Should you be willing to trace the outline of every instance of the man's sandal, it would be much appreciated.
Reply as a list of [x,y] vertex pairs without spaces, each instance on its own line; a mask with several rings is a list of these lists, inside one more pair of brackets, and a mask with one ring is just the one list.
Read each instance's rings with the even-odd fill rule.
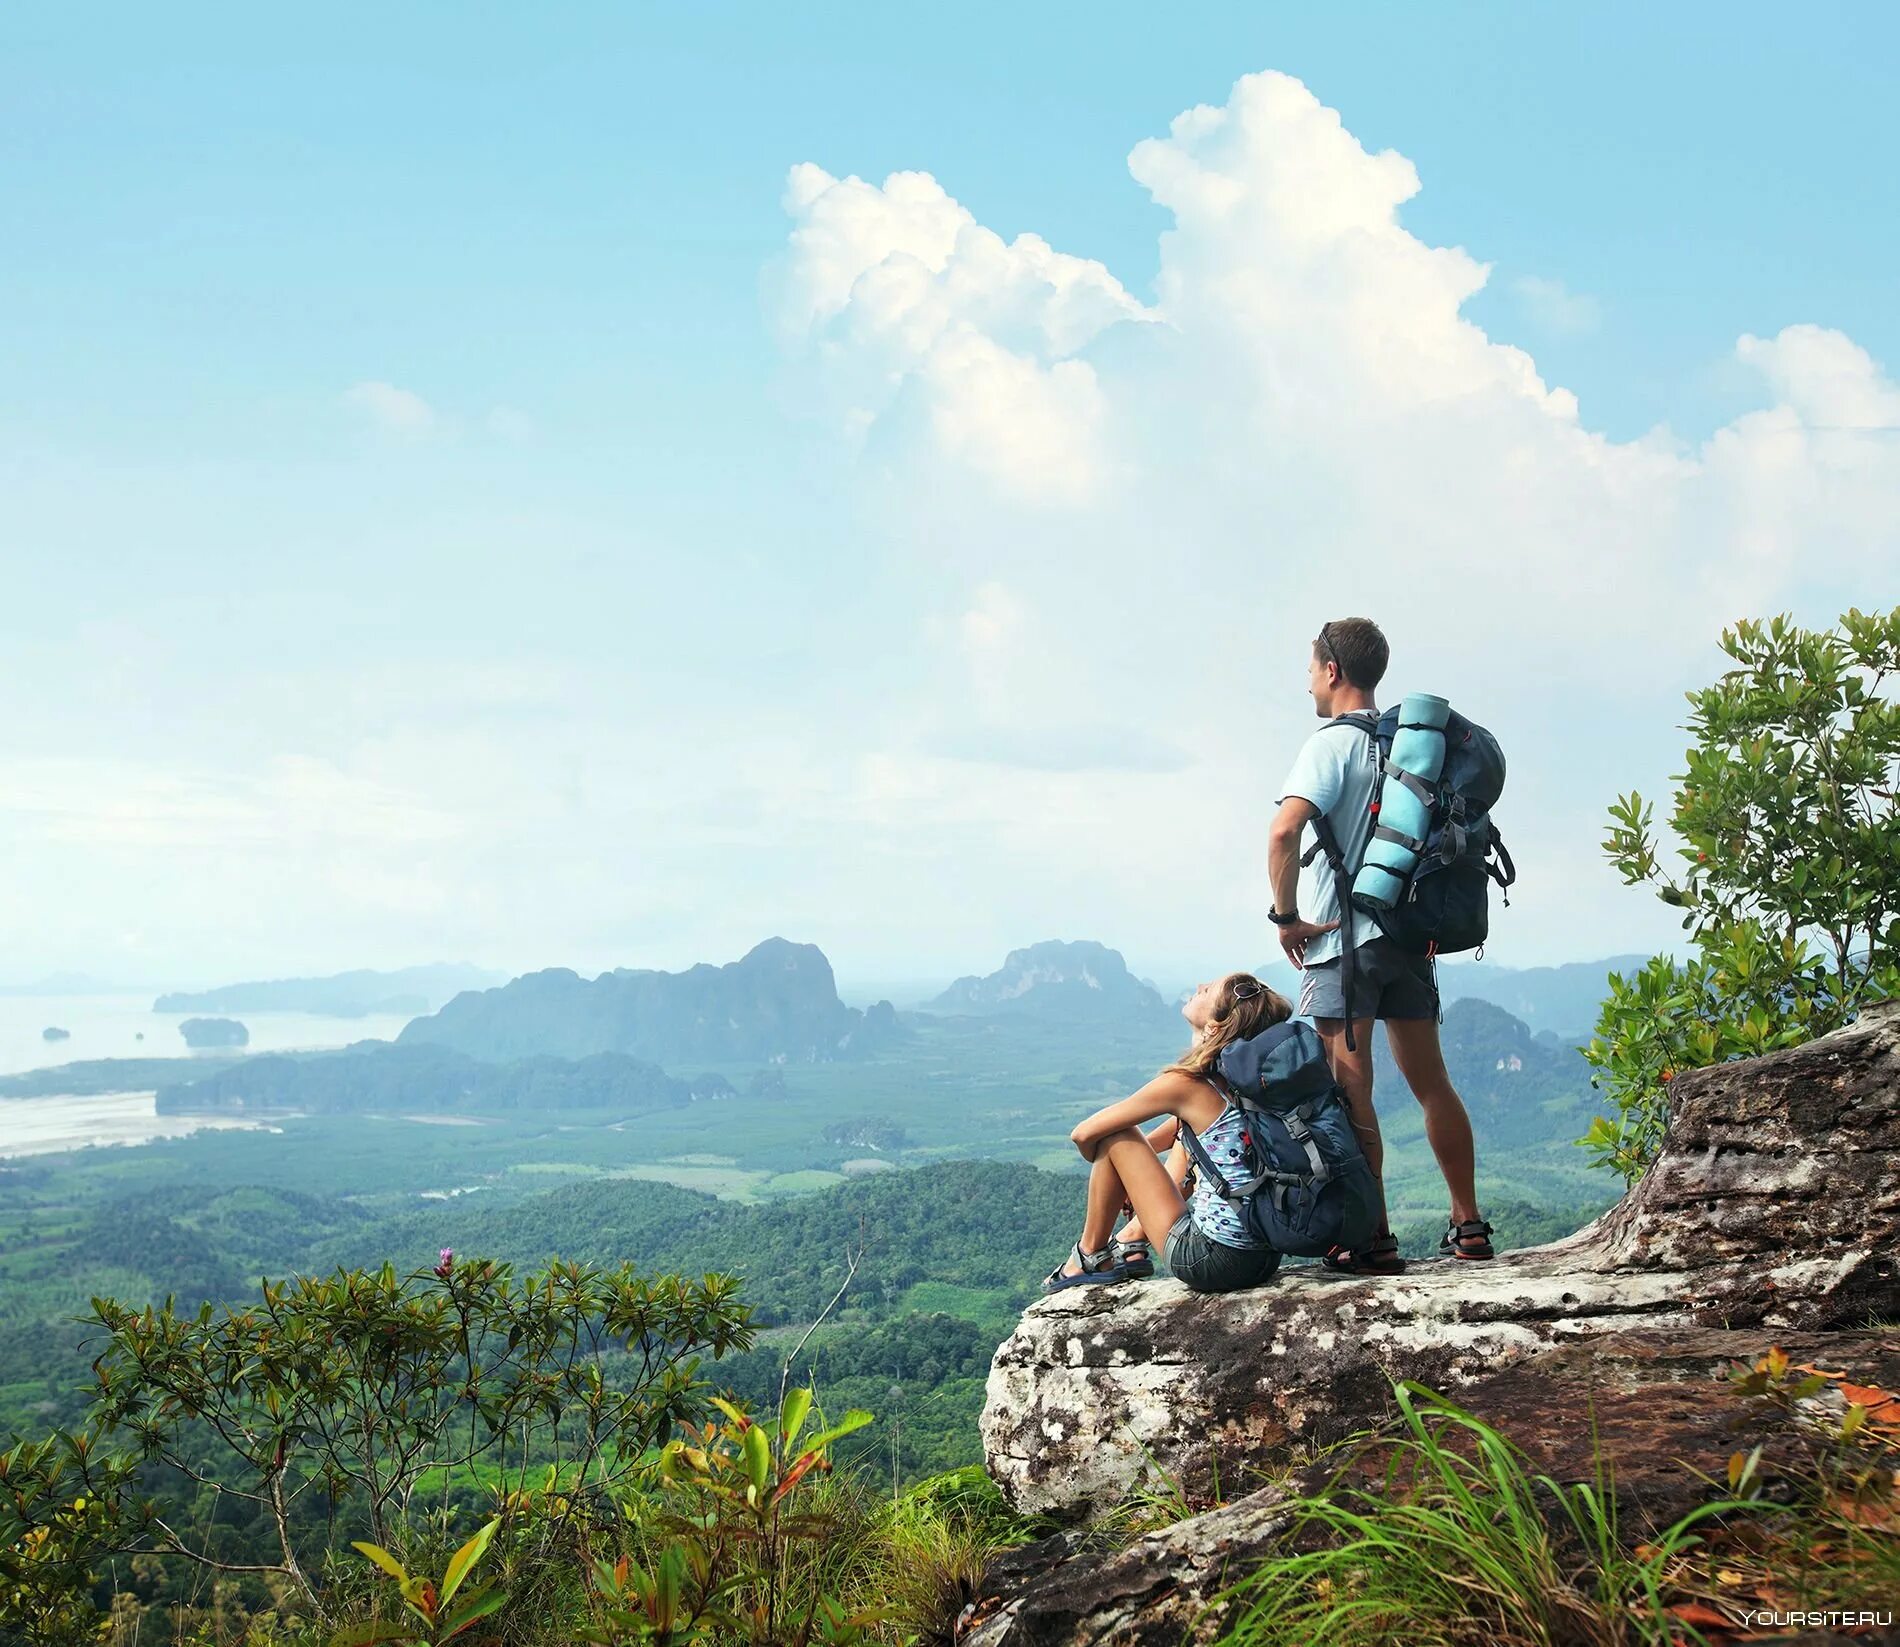
[[1489,1259],[1496,1255],[1488,1238],[1493,1232],[1493,1226],[1480,1218],[1462,1221],[1452,1220],[1439,1245],[1441,1251],[1455,1258],[1472,1260]]
[[[1042,1282],[1042,1290],[1048,1294],[1076,1286],[1112,1283],[1128,1279],[1126,1272],[1117,1265],[1113,1246],[1088,1253],[1083,1252],[1078,1243],[1072,1247],[1071,1254]],[[1079,1273],[1065,1274],[1065,1267],[1072,1259],[1079,1267]]]
[[1321,1260],[1326,1268],[1340,1273],[1355,1274],[1396,1274],[1405,1272],[1405,1261],[1400,1257],[1397,1239],[1388,1231],[1375,1236],[1372,1241],[1359,1248],[1335,1246]]

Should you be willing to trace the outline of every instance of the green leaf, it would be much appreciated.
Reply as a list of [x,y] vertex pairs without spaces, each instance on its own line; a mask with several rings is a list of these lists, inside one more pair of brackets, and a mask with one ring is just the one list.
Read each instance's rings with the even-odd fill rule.
[[784,1446],[789,1451],[805,1423],[814,1399],[814,1391],[808,1387],[790,1389],[786,1394],[781,1413],[780,1432]]
[[352,1547],[401,1584],[409,1583],[409,1575],[390,1553],[375,1544],[359,1541],[352,1541]]
[[807,1443],[805,1450],[816,1452],[833,1442],[874,1422],[872,1413],[861,1409],[849,1410],[838,1424],[822,1432]]
[[499,1527],[499,1517],[486,1524],[457,1551],[450,1561],[444,1578],[441,1595],[441,1605],[445,1606],[453,1598],[470,1569],[480,1560]]
[[438,1639],[445,1640],[459,1633],[477,1620],[492,1614],[502,1607],[508,1599],[506,1593],[497,1587],[472,1593],[442,1621],[438,1631]]
[[746,1430],[743,1443],[745,1469],[750,1485],[762,1492],[768,1478],[771,1465],[770,1444],[761,1426],[754,1425]]

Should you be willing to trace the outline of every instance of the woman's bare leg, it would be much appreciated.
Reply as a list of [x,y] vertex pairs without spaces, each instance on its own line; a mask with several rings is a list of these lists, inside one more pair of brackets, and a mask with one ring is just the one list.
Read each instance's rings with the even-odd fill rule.
[[[1179,1193],[1191,1166],[1191,1159],[1184,1145],[1175,1142],[1166,1159],[1166,1168]],[[1117,1234],[1116,1239],[1126,1242],[1140,1241],[1150,1239],[1139,1218],[1131,1218]],[[1156,1145],[1156,1134],[1161,1128],[1147,1134],[1150,1145],[1158,1148],[1165,1147]]]
[[[1131,1128],[1110,1135],[1099,1144],[1090,1174],[1086,1215],[1080,1245],[1085,1253],[1105,1248],[1113,1234],[1115,1220],[1125,1205],[1131,1207],[1141,1228],[1170,1229],[1185,1205],[1178,1186],[1145,1136],[1137,1129]],[[1072,1258],[1063,1266],[1066,1274],[1079,1273]]]

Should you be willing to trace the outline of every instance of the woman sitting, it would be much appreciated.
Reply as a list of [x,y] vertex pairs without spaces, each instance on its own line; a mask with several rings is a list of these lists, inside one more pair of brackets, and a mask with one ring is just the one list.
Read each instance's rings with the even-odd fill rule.
[[[1201,985],[1181,1010],[1196,1033],[1188,1052],[1134,1094],[1087,1117],[1070,1135],[1091,1168],[1083,1233],[1067,1261],[1044,1281],[1045,1291],[1142,1277],[1154,1273],[1147,1231],[1166,1231],[1164,1257],[1172,1273],[1194,1291],[1223,1292],[1255,1285],[1274,1275],[1281,1255],[1258,1241],[1213,1185],[1189,1182],[1189,1161],[1178,1130],[1188,1126],[1225,1177],[1246,1179],[1245,1117],[1216,1083],[1214,1065],[1226,1045],[1249,1038],[1292,1016],[1291,1003],[1248,973],[1236,973]],[[1134,1218],[1115,1237],[1113,1223],[1124,1209]],[[1145,1135],[1140,1124],[1164,1115],[1170,1119]]]

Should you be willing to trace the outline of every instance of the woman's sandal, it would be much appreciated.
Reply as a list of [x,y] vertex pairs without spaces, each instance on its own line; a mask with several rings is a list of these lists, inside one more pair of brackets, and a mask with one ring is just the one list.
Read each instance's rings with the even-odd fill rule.
[[1127,1241],[1111,1240],[1110,1251],[1125,1280],[1144,1279],[1154,1276],[1155,1268],[1151,1244],[1145,1239]]
[[[1051,1293],[1081,1285],[1094,1285],[1117,1282],[1128,1279],[1126,1272],[1117,1265],[1114,1246],[1084,1254],[1078,1243],[1073,1246],[1070,1257],[1057,1266],[1042,1283],[1042,1292]],[[1071,1258],[1079,1265],[1079,1273],[1067,1274],[1064,1268]]]
[[1400,1257],[1397,1239],[1388,1231],[1377,1235],[1367,1244],[1358,1248],[1335,1246],[1320,1260],[1326,1268],[1340,1273],[1355,1274],[1396,1274],[1405,1272],[1405,1261]]
[[1494,1258],[1495,1252],[1488,1238],[1493,1232],[1493,1226],[1480,1218],[1462,1221],[1453,1220],[1439,1243],[1440,1250],[1456,1258],[1474,1260]]

